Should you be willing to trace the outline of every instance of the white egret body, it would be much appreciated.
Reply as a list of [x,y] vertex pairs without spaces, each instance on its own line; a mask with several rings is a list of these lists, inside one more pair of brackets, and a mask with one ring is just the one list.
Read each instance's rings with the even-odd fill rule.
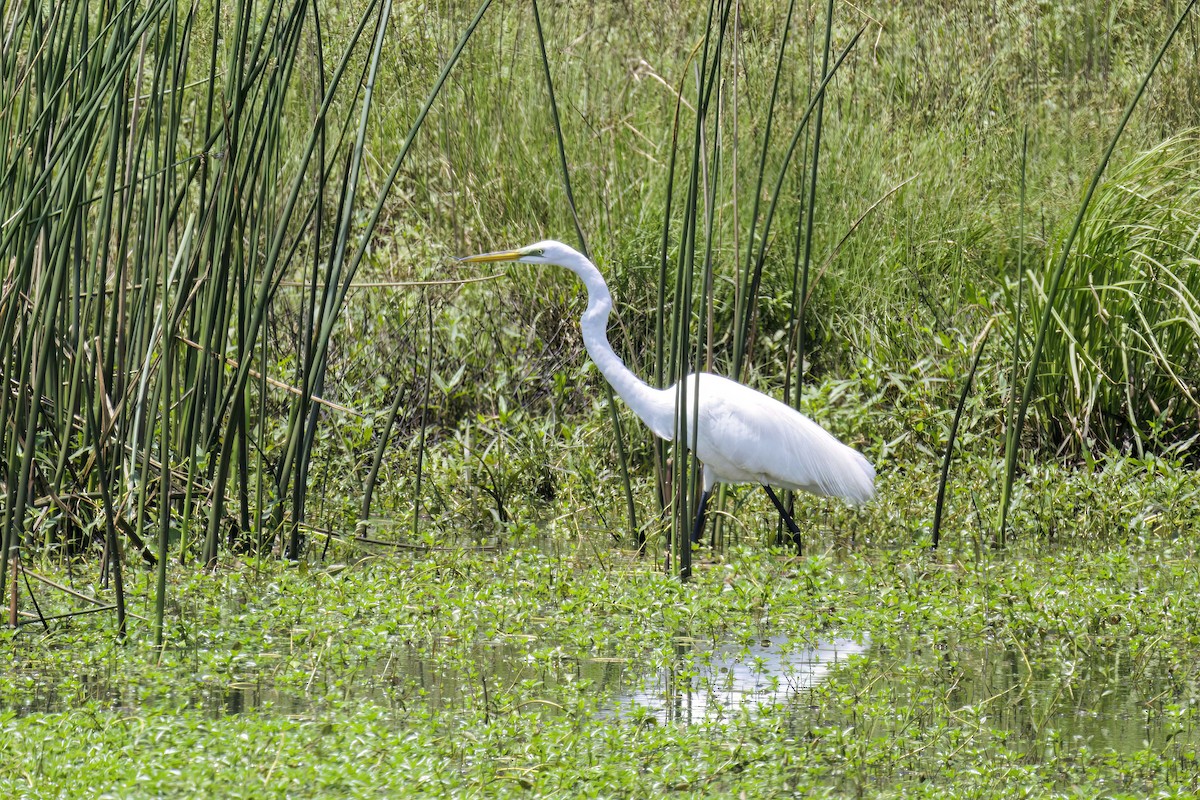
[[[796,537],[799,531],[770,486],[840,498],[857,505],[873,499],[875,469],[860,453],[838,440],[802,413],[762,393],[727,378],[709,373],[695,373],[686,377],[686,443],[703,465],[703,491],[692,540],[700,540],[707,501],[715,484],[757,483],[763,485]],[[602,275],[588,258],[562,242],[547,240],[516,250],[494,252],[463,258],[465,262],[512,261],[563,266],[576,274],[587,288],[588,304],[580,322],[587,353],[619,396],[656,435],[668,441],[675,437],[678,384],[666,389],[653,388],[630,371],[609,345],[606,329],[614,301]]]

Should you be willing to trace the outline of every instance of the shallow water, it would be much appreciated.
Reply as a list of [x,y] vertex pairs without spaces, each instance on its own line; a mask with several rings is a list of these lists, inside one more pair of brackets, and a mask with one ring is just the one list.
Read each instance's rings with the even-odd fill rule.
[[885,681],[889,674],[904,672],[905,680],[891,679],[897,705],[909,707],[933,701],[960,715],[970,715],[989,728],[1008,734],[1010,745],[1036,758],[1052,758],[1056,747],[1088,748],[1128,753],[1149,747],[1200,742],[1200,732],[1183,712],[1200,703],[1196,669],[1190,666],[1135,659],[1122,647],[1074,653],[1065,644],[1049,659],[1044,650],[1028,650],[1013,646],[960,642],[937,645],[908,643],[878,650],[871,655]]
[[643,679],[640,686],[619,694],[613,705],[619,716],[665,722],[692,722],[739,713],[743,708],[751,710],[760,705],[791,702],[798,694],[828,678],[835,667],[850,657],[867,653],[871,639],[834,638],[799,647],[787,636],[773,636],[745,646],[728,644],[709,651],[692,651],[693,644],[685,639],[676,644],[677,663]]
[[[871,686],[900,717],[921,722],[970,717],[979,730],[1006,737],[1009,746],[1039,760],[1054,757],[1057,749],[1082,747],[1128,753],[1150,747],[1193,745],[1200,741],[1190,710],[1200,702],[1197,670],[1191,666],[1136,659],[1120,647],[1083,654],[1045,641],[1032,648],[969,642],[933,643],[917,638],[875,644],[868,638],[833,637],[808,643],[774,635],[746,645],[727,644],[715,647],[684,637],[677,639],[673,656],[661,670],[622,658],[577,657],[537,640],[477,643],[464,659],[461,644],[392,645],[380,655],[352,663],[321,659],[299,666],[282,653],[236,654],[224,674],[162,674],[154,685],[135,685],[115,665],[101,671],[64,677],[26,673],[30,690],[13,710],[20,714],[61,711],[90,700],[127,714],[151,706],[200,709],[215,717],[256,711],[309,716],[339,702],[367,702],[401,709],[418,703],[441,709],[477,704],[498,688],[527,684],[530,697],[554,697],[555,689],[570,681],[611,698],[602,716],[646,722],[687,724],[755,711],[762,706],[784,704],[797,729],[826,724],[857,724],[855,719],[841,720],[808,693],[823,681],[843,681],[838,669],[856,657],[853,681]],[[553,705],[534,701],[526,707],[530,712],[555,713]]]

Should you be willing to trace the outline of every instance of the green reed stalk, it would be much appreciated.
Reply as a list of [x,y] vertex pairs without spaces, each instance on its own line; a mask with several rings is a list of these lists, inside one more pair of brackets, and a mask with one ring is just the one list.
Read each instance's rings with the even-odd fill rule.
[[159,447],[160,471],[159,476],[160,486],[154,624],[154,647],[163,647],[163,635],[166,594],[166,569],[171,526],[171,452],[172,382],[174,378],[174,354],[177,343],[173,331],[170,302],[173,279],[177,276],[180,266],[188,260],[194,227],[194,219],[189,219],[180,242],[169,274],[164,275],[160,314],[160,334],[161,350],[159,376],[161,411],[159,419],[160,432]]
[[[586,257],[591,258],[577,209],[571,185],[570,174],[558,108],[555,97],[553,82],[537,0],[532,0],[532,8],[553,127],[566,199],[573,219],[581,251]],[[628,529],[631,539],[637,541],[639,537],[635,506],[624,439],[616,399],[611,386],[604,381],[607,403],[613,428],[626,505]]]
[[963,384],[954,416],[947,437],[947,442],[938,484],[938,490],[932,529],[932,546],[935,550],[939,543],[940,528],[943,515],[945,494],[959,425],[966,405],[967,399],[987,341],[996,318],[992,317],[988,321],[978,338],[971,366]]
[[[803,259],[800,275],[800,299],[796,322],[798,326],[796,356],[797,363],[794,407],[800,409],[805,370],[804,366],[806,338],[806,314],[817,190],[818,174],[823,126],[823,117],[825,93],[821,92],[817,98],[816,114],[813,130],[813,143],[811,171],[808,181],[808,194],[805,212],[805,224],[803,240]],[[829,0],[826,11],[826,23],[821,75],[823,82],[828,73],[832,34],[834,2]]]
[[[706,175],[702,169],[700,178],[708,184],[704,187],[705,207],[704,251],[700,297],[700,307],[696,313],[697,325],[696,339],[692,356],[692,371],[699,372],[710,369],[712,356],[712,336],[710,322],[712,314],[713,276],[713,262],[716,239],[714,229],[721,169],[721,106],[719,94],[721,63],[729,17],[735,2],[730,1],[724,5],[706,91],[703,101],[703,113],[706,118],[712,105],[711,97],[715,87],[718,95],[711,139],[712,163]],[[698,441],[699,407],[699,395],[697,391],[691,401],[692,441]],[[689,484],[694,487],[699,486],[700,462],[693,452],[690,462]],[[697,125],[697,131],[703,136],[705,124]],[[703,139],[699,152],[703,155],[705,151]],[[688,294],[689,302],[693,294],[689,283]],[[686,374],[690,371],[684,367],[680,372]],[[716,541],[714,537],[711,541],[715,547]],[[693,223],[693,231],[698,227]]]
[[[116,528],[116,517],[111,489],[112,475],[104,441],[95,406],[102,402],[98,399],[96,404],[85,402],[88,418],[88,429],[96,434],[93,443],[99,475],[98,477],[105,523],[105,550],[109,560],[105,566],[110,569],[114,577],[114,590],[118,627],[117,633],[118,639],[124,639],[126,632],[126,617],[125,602],[119,543]],[[96,382],[90,374],[87,381],[91,390],[90,396],[98,398]]]
[[[690,423],[694,435],[698,417],[696,410],[698,397],[689,397],[689,387],[684,379],[691,370],[689,361],[698,356],[703,339],[699,336],[695,348],[690,345],[690,323],[692,319],[699,215],[698,209],[704,175],[702,162],[709,108],[720,71],[720,58],[732,2],[723,3],[714,41],[713,19],[717,3],[710,2],[703,49],[697,72],[698,94],[688,189],[683,216],[684,221],[676,281],[672,355],[672,377],[679,376],[676,386],[676,420],[674,446],[674,484],[676,504],[673,519],[673,548],[677,573],[683,581],[691,577],[691,515],[695,506],[699,462],[686,445]],[[710,47],[714,54],[710,62]]]
[[748,301],[749,297],[748,286],[754,261],[755,233],[764,185],[767,158],[769,153],[771,134],[786,50],[794,12],[795,0],[790,0],[781,34],[770,96],[766,110],[763,135],[747,233],[746,276],[738,276],[735,287],[734,342],[734,366],[730,377],[740,381],[745,345],[744,337],[750,328],[745,321],[749,311]]
[[[654,388],[665,388],[666,376],[672,372],[670,366],[671,360],[666,351],[665,333],[667,325],[666,300],[672,205],[676,172],[684,84],[682,80],[676,91],[664,199],[664,209],[660,241],[659,264],[655,318]],[[659,511],[673,507],[673,487],[668,486],[668,456],[663,441],[654,437],[654,463]],[[639,554],[645,551],[645,535],[639,530],[637,542]],[[694,49],[685,63],[684,72],[696,53]],[[675,515],[672,513],[672,531],[675,530]],[[672,552],[673,545],[668,543],[668,552]]]
[[[803,258],[800,270],[800,290],[798,308],[793,309],[793,322],[797,331],[797,342],[795,356],[795,390],[793,407],[800,409],[805,371],[806,315],[818,176],[819,169],[825,93],[821,91],[817,97],[816,114],[813,129],[813,143],[811,169],[807,181],[808,194],[803,213]],[[828,74],[832,35],[834,2],[829,0],[826,11],[826,21],[821,75],[823,82]],[[786,491],[783,502],[790,512],[794,507],[794,492]],[[802,553],[803,545],[801,535],[797,532],[792,539],[798,555]],[[799,225],[796,236],[800,238]]]
[[745,294],[746,313],[742,317],[739,342],[741,347],[735,349],[732,373],[735,377],[740,375],[745,360],[748,335],[755,317],[755,307],[765,262],[766,250],[770,240],[770,229],[776,212],[787,170],[799,140],[828,85],[865,30],[865,24],[854,35],[835,61],[816,90],[799,122],[785,151],[784,157],[768,207],[761,234],[758,238],[758,250],[753,262],[749,286]]
[[693,486],[691,476],[690,455],[686,447],[687,417],[687,386],[683,378],[687,373],[687,362],[689,351],[688,334],[691,311],[691,279],[694,272],[694,255],[697,201],[704,113],[702,76],[706,73],[713,19],[716,0],[710,0],[697,81],[699,101],[696,108],[689,179],[685,198],[679,252],[675,277],[670,358],[667,383],[678,379],[676,395],[676,427],[672,445],[672,523],[667,557],[681,580],[689,580],[691,573],[691,545],[688,522]]
[[1022,304],[1024,293],[1024,271],[1023,260],[1025,240],[1025,213],[1028,141],[1028,124],[1023,126],[1019,188],[1019,211],[1017,265],[1017,297],[1013,328],[1012,364],[1009,385],[1009,398],[1005,426],[1005,446],[1004,459],[1006,479],[1003,484],[996,534],[996,541],[1003,546],[1006,536],[1006,522],[1011,484],[1010,476],[1014,474],[1016,454],[1020,441],[1019,431],[1014,422],[1016,407],[1016,390],[1020,358],[1020,339],[1022,331]]

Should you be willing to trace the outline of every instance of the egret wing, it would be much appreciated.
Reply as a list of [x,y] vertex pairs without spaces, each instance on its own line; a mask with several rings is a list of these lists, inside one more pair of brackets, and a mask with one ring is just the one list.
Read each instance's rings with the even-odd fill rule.
[[719,376],[703,374],[698,383],[700,413],[698,418],[696,453],[719,482],[759,482],[820,495],[840,497],[852,503],[865,503],[874,497],[874,468],[860,453],[842,443],[806,416],[786,405],[750,388]]

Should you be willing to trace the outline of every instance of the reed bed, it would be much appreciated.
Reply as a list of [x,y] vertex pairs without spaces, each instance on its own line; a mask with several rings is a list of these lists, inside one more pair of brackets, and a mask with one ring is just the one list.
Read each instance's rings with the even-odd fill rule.
[[[573,325],[578,303],[566,281],[532,274],[501,284],[447,267],[449,254],[572,235],[607,271],[621,306],[612,339],[629,364],[660,386],[698,368],[735,376],[807,410],[832,407],[834,432],[886,467],[896,440],[886,407],[904,394],[900,377],[886,380],[857,413],[829,405],[831,379],[865,386],[961,344],[945,384],[976,384],[979,404],[938,388],[937,444],[951,454],[958,423],[999,432],[1008,444],[1002,507],[1007,508],[1022,446],[1027,459],[1056,456],[1085,462],[1110,449],[1190,457],[1197,434],[1197,168],[1195,48],[1172,42],[1193,8],[1142,5],[1101,29],[1083,22],[1096,7],[975,11],[962,7],[692,1],[647,23],[616,4],[404,3],[364,0],[333,9],[295,2],[8,5],[3,12],[0,216],[2,374],[3,534],[0,587],[7,597],[20,571],[45,558],[96,564],[124,627],[122,567],[155,568],[154,625],[161,643],[170,561],[210,568],[229,556],[303,558],[402,519],[406,544],[433,545],[457,516],[477,539],[519,531],[521,498],[572,495],[610,533],[659,554],[669,571],[687,577],[697,466],[684,450],[655,441],[609,396],[602,423],[589,413],[592,386]],[[717,515],[716,547],[751,535]],[[986,351],[965,346],[991,324],[1001,333]],[[1096,169],[1081,203],[1075,169]],[[939,14],[941,35],[925,37],[927,14]],[[681,427],[697,399],[680,395]],[[578,459],[553,455],[555,440]]]

